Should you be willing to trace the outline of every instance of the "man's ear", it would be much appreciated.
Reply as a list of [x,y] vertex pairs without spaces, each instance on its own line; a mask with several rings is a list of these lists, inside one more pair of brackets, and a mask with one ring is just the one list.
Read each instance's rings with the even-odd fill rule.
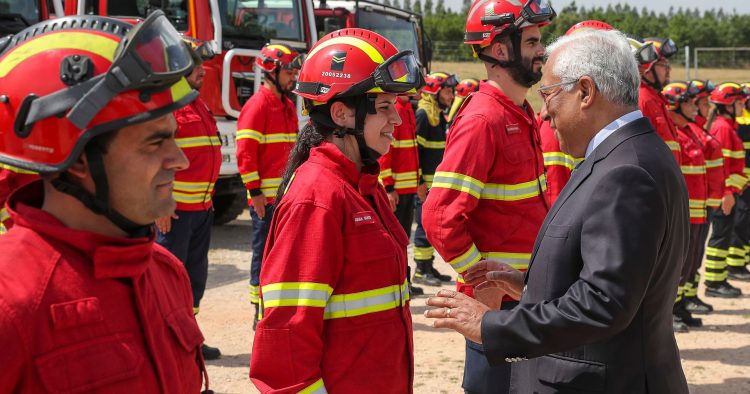
[[597,90],[595,82],[588,76],[582,76],[579,81],[579,92],[581,100],[581,109],[588,109],[593,106],[596,100],[598,99],[599,91]]
[[332,121],[337,125],[341,127],[351,128],[355,127],[354,111],[342,102],[338,101],[332,104],[330,108],[330,113]]
[[66,171],[69,175],[75,178],[81,179],[85,179],[86,177],[90,176],[90,172],[87,158],[85,152],[78,156],[78,158]]
[[501,61],[509,61],[510,55],[509,46],[502,42],[493,42],[490,46],[490,56]]

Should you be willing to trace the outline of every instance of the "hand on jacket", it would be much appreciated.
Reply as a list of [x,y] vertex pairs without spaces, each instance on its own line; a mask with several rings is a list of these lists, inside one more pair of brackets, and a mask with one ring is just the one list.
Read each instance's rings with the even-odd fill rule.
[[399,196],[397,192],[398,191],[388,192],[388,199],[391,206],[392,211],[394,212],[396,211],[399,200]]
[[475,286],[475,290],[480,292],[492,288],[497,288],[512,298],[519,300],[523,289],[524,273],[503,262],[495,260],[482,260],[467,270],[464,274],[464,279],[468,285]]
[[432,326],[436,328],[448,328],[456,331],[475,343],[482,344],[481,331],[481,324],[483,316],[491,309],[488,306],[459,292],[448,290],[440,290],[435,297],[431,297],[427,300],[426,304],[437,308],[425,310],[425,317],[433,319]]
[[259,194],[259,195],[251,197],[253,203],[253,207],[256,213],[260,219],[264,219],[266,213],[265,209],[267,202],[267,197],[263,194]]
[[160,233],[165,234],[171,231],[171,223],[173,219],[178,219],[179,217],[175,214],[177,213],[173,213],[167,216],[156,219],[155,223],[156,227]]
[[724,215],[730,215],[735,204],[735,199],[734,194],[725,194],[722,198],[721,208]]

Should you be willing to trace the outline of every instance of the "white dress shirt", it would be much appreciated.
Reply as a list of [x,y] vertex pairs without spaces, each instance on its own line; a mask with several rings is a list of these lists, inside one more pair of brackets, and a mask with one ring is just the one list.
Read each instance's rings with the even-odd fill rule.
[[589,143],[585,153],[585,158],[587,158],[599,144],[600,144],[608,137],[622,127],[644,116],[640,110],[635,110],[620,117],[609,124],[602,129],[593,137]]

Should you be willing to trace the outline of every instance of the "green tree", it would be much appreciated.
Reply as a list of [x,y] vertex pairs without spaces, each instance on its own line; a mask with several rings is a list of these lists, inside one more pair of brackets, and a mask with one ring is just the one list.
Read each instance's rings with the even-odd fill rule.
[[422,5],[421,0],[414,0],[412,8],[412,11],[416,13],[421,14],[423,13],[422,9]]
[[438,15],[443,15],[447,13],[447,11],[445,7],[444,0],[437,0],[434,13]]

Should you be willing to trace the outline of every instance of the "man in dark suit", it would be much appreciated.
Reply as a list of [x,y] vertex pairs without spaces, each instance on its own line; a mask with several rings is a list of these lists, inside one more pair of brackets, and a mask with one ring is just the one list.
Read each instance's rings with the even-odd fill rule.
[[688,393],[672,328],[672,308],[688,234],[688,198],[682,175],[670,151],[637,108],[639,77],[637,67],[624,36],[618,32],[593,31],[562,38],[549,47],[540,93],[545,103],[541,114],[555,129],[563,151],[575,157],[585,157],[549,212],[537,238],[528,273],[524,275],[500,261],[482,261],[463,275],[467,283],[498,287],[520,300],[520,305],[512,310],[493,310],[461,294],[443,289],[427,303],[438,308],[426,311],[426,316],[435,319],[433,326],[454,329],[471,340],[483,344],[490,364],[514,362],[511,392],[524,393],[582,392],[615,393]]

